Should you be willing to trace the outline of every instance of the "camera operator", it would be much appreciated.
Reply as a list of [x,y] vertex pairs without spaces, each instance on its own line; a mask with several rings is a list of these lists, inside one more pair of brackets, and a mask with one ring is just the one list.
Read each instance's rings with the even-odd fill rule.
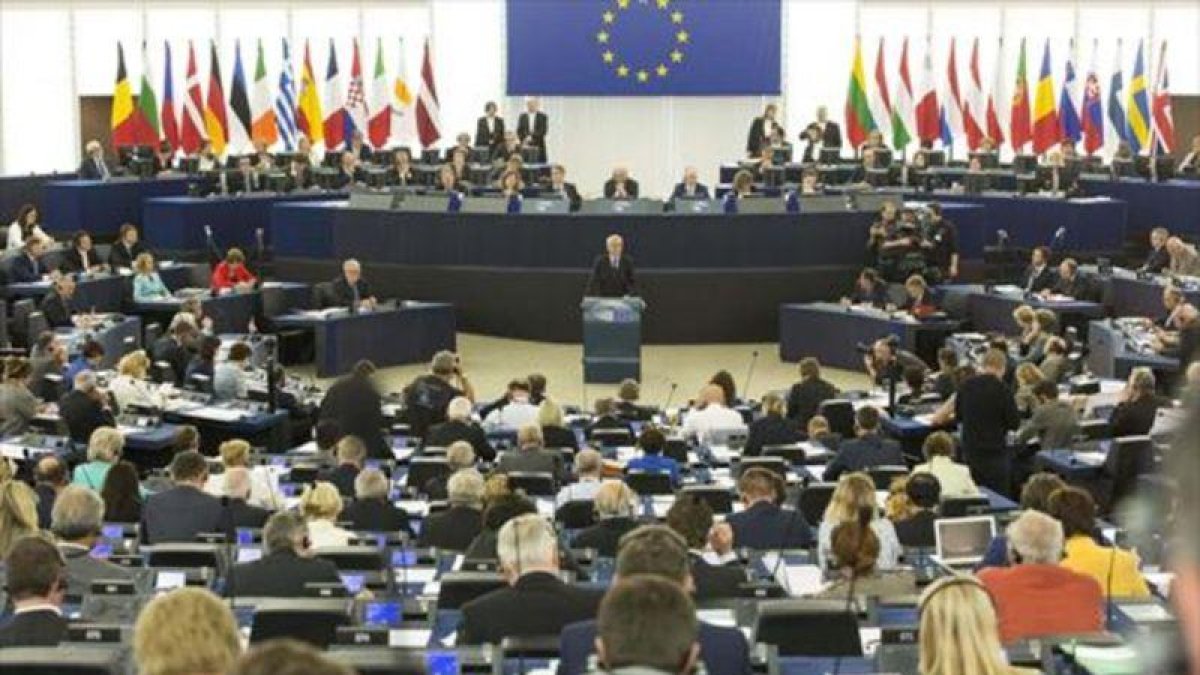
[[879,386],[887,386],[890,380],[898,383],[903,381],[903,373],[909,368],[924,370],[928,369],[922,360],[910,352],[900,349],[897,338],[890,336],[876,340],[871,346],[859,345],[859,349],[863,354],[863,359],[865,370],[875,384]]

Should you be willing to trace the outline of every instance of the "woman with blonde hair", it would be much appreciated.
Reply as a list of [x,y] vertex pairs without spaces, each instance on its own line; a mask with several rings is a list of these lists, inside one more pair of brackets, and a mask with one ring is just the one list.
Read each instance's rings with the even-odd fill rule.
[[88,462],[75,466],[71,483],[88,488],[98,493],[102,490],[110,469],[121,459],[124,445],[124,436],[120,431],[112,427],[99,427],[93,431],[89,438],[86,457]]
[[1039,402],[1034,390],[1037,385],[1045,379],[1040,369],[1033,362],[1024,362],[1017,366],[1014,375],[1015,383],[1017,387],[1014,397],[1017,409],[1023,416],[1030,415]]
[[134,660],[141,675],[178,675],[182,673],[225,673],[230,671],[243,649],[235,616],[226,604],[210,591],[198,588],[181,588],[155,597],[141,610],[134,626],[132,644]]
[[147,252],[141,252],[134,261],[133,294],[135,302],[145,302],[173,297],[156,270],[153,255]]
[[1004,652],[1000,642],[996,612],[988,592],[980,582],[969,576],[950,576],[937,581],[926,589],[919,602],[919,672],[923,675],[1013,675],[1038,672],[1009,666],[1004,659]]
[[595,524],[579,532],[571,542],[571,547],[577,549],[595,549],[601,557],[615,557],[621,537],[639,526],[636,519],[639,503],[636,493],[622,481],[614,480],[605,480],[600,486],[593,500],[596,520]]
[[0,485],[0,558],[6,557],[17,540],[24,536],[38,532],[37,494],[21,480],[10,480]]
[[835,528],[842,523],[858,521],[862,512],[870,512],[870,526],[880,543],[880,551],[877,560],[877,568],[886,570],[896,568],[901,550],[897,534],[890,520],[879,518],[874,483],[870,476],[860,471],[842,475],[818,528],[818,563],[823,570],[832,558],[832,535]]
[[542,429],[544,448],[568,448],[572,450],[578,450],[578,439],[573,431],[566,426],[561,406],[549,398],[545,398],[538,409],[537,422]]
[[[252,466],[250,460],[251,445],[243,439],[231,439],[221,444],[218,451],[225,470],[236,468],[247,468],[250,479],[250,493],[247,503],[253,506],[276,511],[284,506],[284,498],[279,488],[277,479],[266,466]],[[225,474],[210,475],[205,487],[205,491],[216,496],[227,496]]]
[[318,481],[304,490],[300,499],[299,510],[308,523],[310,541],[313,548],[335,547],[346,546],[352,536],[350,532],[336,525],[337,520],[343,509],[343,502],[337,488],[331,483],[324,481]]
[[118,375],[110,382],[110,390],[122,412],[131,405],[147,408],[161,409],[165,401],[160,389],[147,379],[151,361],[144,350],[137,350],[122,357],[117,365]]

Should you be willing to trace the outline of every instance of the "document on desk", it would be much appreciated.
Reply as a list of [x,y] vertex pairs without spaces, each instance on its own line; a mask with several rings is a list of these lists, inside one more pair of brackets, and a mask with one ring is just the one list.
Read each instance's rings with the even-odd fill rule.
[[208,406],[202,406],[187,411],[188,415],[211,421],[222,422],[234,422],[240,420],[246,415],[246,411]]
[[1009,285],[998,285],[993,287],[994,292],[1003,295],[1020,295],[1024,293],[1023,289],[1015,285],[1007,284]]
[[[818,565],[788,565],[780,565],[775,578],[791,597],[799,597],[816,594],[824,588],[825,584],[822,572]],[[776,559],[768,560],[768,557],[777,558],[776,554],[763,555],[763,563],[770,569],[776,565]]]
[[1081,451],[1073,454],[1074,459],[1083,464],[1093,466],[1101,466],[1105,464],[1107,457],[1106,453],[1098,451]]
[[391,629],[388,634],[388,647],[392,648],[413,649],[424,649],[428,646],[432,631],[424,629]]
[[0,456],[9,459],[18,460],[22,460],[26,459],[25,451],[26,449],[22,446],[10,443],[0,443]]
[[303,310],[297,313],[299,316],[310,319],[327,320],[333,316],[340,314],[345,313],[344,309],[340,307],[334,307],[318,310]]

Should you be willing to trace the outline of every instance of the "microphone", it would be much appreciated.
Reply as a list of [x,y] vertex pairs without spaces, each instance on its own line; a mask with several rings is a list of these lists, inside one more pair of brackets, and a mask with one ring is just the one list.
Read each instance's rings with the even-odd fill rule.
[[668,407],[678,386],[678,382],[671,382],[669,391],[667,396],[662,407],[663,412],[665,414]]
[[[750,385],[757,359],[759,356],[758,350],[753,350],[743,390],[745,393],[745,400],[749,400],[750,396]],[[734,402],[730,401],[726,403],[732,407],[733,403]]]
[[998,248],[1003,249],[1007,247],[1009,240],[1009,233],[1004,229],[1000,229],[996,231],[997,239],[997,244]]
[[1051,250],[1056,250],[1061,246],[1067,233],[1067,228],[1060,226],[1055,232],[1050,243]]

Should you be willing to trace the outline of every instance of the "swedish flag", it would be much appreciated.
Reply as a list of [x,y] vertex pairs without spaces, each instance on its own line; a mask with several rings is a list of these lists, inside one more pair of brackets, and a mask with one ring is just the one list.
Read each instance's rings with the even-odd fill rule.
[[1128,140],[1135,155],[1148,147],[1150,142],[1150,123],[1149,99],[1144,62],[1143,45],[1140,40],[1131,80],[1127,107]]

